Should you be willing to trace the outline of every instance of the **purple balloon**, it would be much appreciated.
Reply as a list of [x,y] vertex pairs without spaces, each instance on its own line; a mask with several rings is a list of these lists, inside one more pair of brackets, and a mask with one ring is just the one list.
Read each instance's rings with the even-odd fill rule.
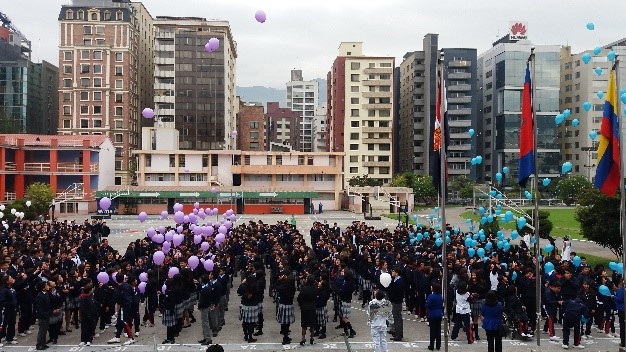
[[217,215],[219,212],[218,208],[213,208],[213,212],[212,213],[213,215]]
[[167,241],[172,241],[174,234],[172,231],[168,231],[164,236],[164,240]]
[[107,197],[104,197],[99,200],[100,208],[104,210],[108,210],[110,208],[111,204],[111,199]]
[[177,274],[179,274],[179,269],[176,267],[170,267],[170,268],[168,272],[168,277],[171,278]]
[[233,130],[231,133],[232,136],[235,137],[238,135],[238,131],[237,130]]
[[198,235],[194,235],[194,244],[200,244],[202,241],[202,236]]
[[190,213],[188,216],[189,222],[191,223],[195,223],[197,220],[196,215],[194,213]]
[[175,206],[174,204],[173,208],[175,212],[179,212],[183,210],[183,205],[179,203],[175,203]]
[[227,220],[224,224],[224,226],[228,229],[230,229],[232,226],[232,222],[229,220]]
[[148,281],[148,277],[147,273],[143,272],[139,275],[139,278],[140,282],[146,282]]
[[150,227],[147,231],[147,233],[148,237],[152,239],[155,234],[156,234],[156,230],[152,227]]
[[262,10],[257,10],[255,14],[255,19],[260,23],[264,23],[266,20],[266,15],[264,11]]
[[165,256],[164,252],[160,251],[158,251],[153,254],[153,259],[154,263],[158,265],[162,265],[165,259]]
[[231,222],[235,223],[234,222],[236,221],[237,217],[235,214],[232,214],[229,218]]
[[219,233],[219,234],[215,236],[215,240],[217,243],[221,243],[225,241],[225,234],[221,233]]
[[154,116],[155,115],[153,109],[147,107],[143,109],[142,114],[143,117],[148,119],[152,119]]
[[140,222],[144,222],[147,218],[148,216],[146,212],[142,212],[138,215],[138,219]]
[[220,43],[218,38],[213,37],[209,39],[208,44],[211,51],[214,51],[218,49]]
[[176,231],[178,233],[182,233],[184,229],[183,226],[177,226]]
[[188,263],[189,267],[193,270],[199,265],[199,258],[196,256],[191,256],[190,258],[189,256]]
[[195,202],[194,204],[194,208],[197,209],[199,209],[200,205],[200,203],[199,202]]
[[199,211],[198,209],[194,208],[192,211],[194,215],[198,215]]
[[191,172],[190,171],[190,169],[188,168],[184,168],[184,172],[187,173]]
[[211,187],[210,190],[210,191],[214,193],[218,190],[214,187]]
[[183,212],[181,211],[177,211],[174,215],[174,221],[178,224],[180,224],[184,222],[185,220],[185,216]]
[[166,294],[167,288],[166,284],[163,284],[161,292],[164,294]]
[[161,234],[165,233],[165,227],[163,226],[159,226],[158,230]]
[[169,214],[168,213],[166,210],[163,210],[161,213],[161,219],[163,220],[167,219]]
[[175,235],[172,242],[175,248],[176,247],[177,247],[182,244],[182,243],[184,239],[184,235],[176,234],[178,235]]
[[211,52],[214,50],[212,50],[209,42],[207,42],[204,47],[205,51],[207,52]]
[[138,285],[138,289],[140,293],[144,294],[145,292],[145,291],[147,284],[146,282],[140,282]]
[[221,225],[220,227],[219,225],[218,232],[221,234],[226,234],[228,230],[226,226],[225,225]]
[[203,209],[200,209],[198,212],[197,216],[201,219],[204,220],[206,216],[205,211],[204,213]]
[[171,247],[171,242],[165,241],[162,246],[162,250],[164,253],[168,253],[170,251]]
[[201,246],[200,247],[202,251],[206,251],[205,252],[209,250],[210,246],[208,242],[202,242]]
[[107,273],[105,272],[100,272],[99,274],[98,272],[97,278],[98,282],[102,284],[107,284],[109,281],[109,277]]
[[199,235],[203,232],[203,228],[200,226],[195,226],[192,231],[194,234],[195,235]]
[[231,209],[230,209],[226,211],[225,215],[229,217],[229,216],[234,214],[234,211]]
[[203,265],[206,271],[210,272],[213,271],[214,267],[214,262],[210,259],[204,261]]
[[164,242],[165,240],[164,236],[162,234],[158,233],[159,234],[155,234],[152,238],[152,240],[156,243],[160,244]]
[[209,236],[213,235],[214,231],[214,228],[212,226],[208,226],[206,229],[206,231],[204,233]]

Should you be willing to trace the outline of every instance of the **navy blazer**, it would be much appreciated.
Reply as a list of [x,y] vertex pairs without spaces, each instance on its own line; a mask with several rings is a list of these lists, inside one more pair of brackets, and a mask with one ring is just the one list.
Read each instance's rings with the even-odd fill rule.
[[431,293],[428,297],[426,301],[426,305],[427,313],[428,318],[437,318],[439,319],[443,317],[443,298],[441,294],[437,293]]
[[481,314],[483,317],[483,321],[482,325],[483,329],[488,330],[499,330],[502,324],[502,318],[503,308],[502,304],[498,302],[496,306],[487,305],[486,303],[481,306]]

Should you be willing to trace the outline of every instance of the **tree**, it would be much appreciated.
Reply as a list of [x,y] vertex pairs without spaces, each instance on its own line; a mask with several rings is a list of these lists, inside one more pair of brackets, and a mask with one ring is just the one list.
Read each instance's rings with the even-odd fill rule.
[[50,205],[55,196],[54,190],[47,184],[43,183],[35,182],[28,186],[24,199],[32,201],[31,207],[33,211],[37,214],[46,214],[48,211]]
[[569,205],[576,203],[581,190],[587,189],[591,189],[594,187],[591,183],[586,177],[579,175],[574,175],[563,178],[558,184],[556,190],[557,196],[560,200]]
[[367,187],[382,186],[383,182],[382,179],[377,179],[371,178],[366,174],[365,174],[361,176],[355,176],[348,180],[348,184],[353,187]]
[[449,191],[458,192],[459,198],[465,199],[472,198],[474,194],[473,192],[473,188],[475,184],[472,180],[467,177],[463,176],[459,176],[452,179],[452,180],[449,184]]
[[437,198],[437,191],[433,184],[432,176],[416,176],[415,183],[413,187],[415,200],[418,202],[424,203],[428,205],[433,204],[435,199]]
[[592,187],[591,189],[584,189],[578,198],[580,206],[576,208],[575,218],[581,225],[581,233],[583,237],[604,247],[609,249],[615,254],[617,258],[622,258],[623,253],[622,240],[620,233],[620,199],[616,197],[608,197]]
[[[540,210],[539,213],[539,234],[540,238],[545,239],[550,238],[550,234],[553,228],[553,223],[549,219],[550,211]],[[529,227],[526,226],[522,229],[518,229],[519,234],[523,236],[527,233],[532,236],[533,232]],[[532,219],[529,217],[525,217],[528,224],[533,225]]]
[[417,175],[409,171],[410,172],[405,172],[401,174],[394,176],[391,181],[390,186],[395,187],[405,187],[414,188],[416,179],[417,179]]
[[487,222],[483,223],[485,224],[480,224],[479,229],[482,229],[485,233],[486,236],[492,234],[495,236],[500,229],[499,221],[497,216],[493,216],[493,220],[491,223]]

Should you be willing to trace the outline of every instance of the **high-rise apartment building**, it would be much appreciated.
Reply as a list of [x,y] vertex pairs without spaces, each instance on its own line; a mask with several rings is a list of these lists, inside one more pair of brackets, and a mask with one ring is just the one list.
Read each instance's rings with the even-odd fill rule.
[[399,69],[399,85],[397,95],[397,102],[399,114],[397,136],[399,149],[398,158],[398,172],[411,171],[419,175],[427,175],[431,173],[432,167],[431,163],[433,151],[432,139],[436,109],[437,63],[441,53],[444,52],[444,73],[447,89],[448,113],[450,142],[448,146],[448,173],[452,178],[456,175],[471,176],[471,166],[470,162],[474,148],[468,130],[475,124],[477,113],[476,64],[476,50],[463,48],[438,48],[438,34],[427,34],[423,41],[423,51],[406,52]]
[[115,185],[125,185],[134,182],[136,163],[131,151],[140,148],[141,110],[152,105],[153,86],[152,76],[154,36],[152,18],[142,3],[125,0],[73,0],[67,5],[63,5],[59,15],[60,36],[59,51],[59,134],[108,135],[115,145]]
[[329,148],[330,152],[345,152],[343,169],[344,173],[343,187],[347,187],[350,178],[366,174],[371,178],[388,182],[392,179],[393,131],[393,115],[394,107],[393,94],[395,57],[363,56],[362,42],[342,42],[339,47],[339,52],[327,77],[327,105]]
[[[600,53],[596,55],[592,49],[580,53],[572,54],[570,46],[562,47],[561,52],[561,75],[560,110],[570,109],[571,115],[558,127],[558,134],[561,153],[561,164],[568,161],[572,163],[572,173],[582,175],[592,181],[596,174],[597,158],[597,149],[599,141],[599,137],[593,140],[588,136],[591,131],[599,132],[601,124],[606,95],[599,96],[598,92],[607,92],[609,72],[613,64],[608,58],[608,53],[613,50],[618,53],[626,54],[626,39],[622,39],[602,47]],[[626,72],[621,68],[619,82],[626,82]],[[585,65],[582,55],[591,55],[591,60]],[[589,110],[585,109],[585,103],[589,103]],[[573,120],[578,120],[578,125],[574,126]]]
[[518,172],[519,142],[522,94],[525,76],[526,65],[532,46],[535,47],[535,85],[534,108],[536,117],[538,157],[537,171],[540,178],[549,178],[558,177],[560,173],[560,152],[557,135],[557,127],[553,119],[559,112],[560,66],[560,45],[533,45],[529,40],[511,41],[508,35],[494,43],[493,47],[478,57],[479,99],[479,108],[482,112],[475,129],[478,146],[477,155],[482,155],[483,159],[482,164],[475,166],[479,182],[491,181],[495,183],[495,174],[502,171],[504,166],[509,167],[509,173],[504,177],[503,186],[517,183]]
[[291,80],[286,84],[287,100],[287,107],[293,111],[300,114],[302,118],[300,127],[300,147],[299,151],[306,152],[314,151],[314,138],[313,134],[315,111],[318,106],[319,94],[319,86],[318,82],[314,80],[308,81],[303,80],[302,70],[291,70]]
[[290,108],[280,108],[279,102],[268,102],[265,115],[266,137],[266,150],[271,151],[300,151],[300,127],[302,123],[302,118],[299,112],[292,111]]
[[35,63],[31,61],[31,48],[30,43],[4,14],[0,13],[0,133],[56,134],[57,122],[58,68],[49,62]]
[[326,107],[324,104],[323,106],[316,108],[313,125],[314,147],[314,151],[319,152],[323,152],[328,151],[328,146],[327,141],[328,137],[327,130],[327,120]]
[[[238,103],[235,97],[235,61],[237,56],[236,43],[233,39],[229,22],[193,17],[159,17],[155,18],[156,38],[155,42],[154,95],[155,114],[161,121],[173,121],[179,133],[180,149],[187,150],[203,150],[236,149],[236,138],[231,134],[236,128],[236,118]],[[205,50],[205,46],[211,38],[218,38],[220,47],[210,53]]]

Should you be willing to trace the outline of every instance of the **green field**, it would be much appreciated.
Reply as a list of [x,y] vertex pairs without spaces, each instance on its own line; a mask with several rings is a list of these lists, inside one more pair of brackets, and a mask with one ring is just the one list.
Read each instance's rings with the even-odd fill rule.
[[[571,238],[578,239],[583,239],[582,235],[580,235],[580,224],[574,219],[575,208],[551,208],[545,209],[539,209],[549,211],[549,219],[553,224],[553,228],[551,235],[555,237],[562,237],[568,234]],[[479,214],[473,215],[471,211],[468,211],[461,214],[462,219],[472,218],[475,222],[479,222],[480,218]],[[514,230],[516,226],[514,222],[508,222],[510,223],[501,224],[501,228],[509,230]],[[531,209],[523,209],[530,214]]]

